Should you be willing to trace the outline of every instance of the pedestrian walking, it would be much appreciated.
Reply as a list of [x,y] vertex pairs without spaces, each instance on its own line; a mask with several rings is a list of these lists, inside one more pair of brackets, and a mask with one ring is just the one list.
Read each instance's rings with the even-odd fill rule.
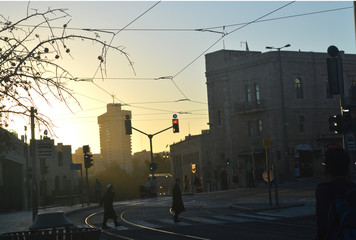
[[178,218],[180,213],[185,211],[185,209],[182,198],[180,187],[180,180],[181,179],[177,178],[175,184],[173,188],[173,192],[172,197],[173,197],[172,210],[174,213],[174,218],[173,216],[174,222],[179,222],[179,220]]
[[[349,191],[352,189],[356,188],[356,184],[348,179],[350,160],[347,152],[340,148],[331,148],[325,152],[325,161],[323,164],[324,175],[327,181],[319,184],[316,189],[315,193],[316,201],[316,235],[315,240],[346,239],[342,237],[338,238],[339,233],[341,237],[343,229],[340,223],[341,219],[338,217],[337,210],[337,206],[335,203],[336,197],[345,196],[349,193],[349,198],[354,207],[356,204],[356,191]],[[354,237],[349,239],[355,239]]]
[[107,228],[107,220],[109,219],[113,219],[115,226],[115,227],[120,226],[120,225],[117,220],[117,216],[113,207],[113,201],[115,194],[115,192],[113,188],[113,185],[109,184],[107,186],[107,190],[104,194],[100,202],[100,206],[104,205],[104,216],[102,224],[102,228],[104,229]]
[[101,196],[101,190],[102,186],[101,182],[97,179],[96,178],[95,189],[95,200],[98,202],[100,202]]

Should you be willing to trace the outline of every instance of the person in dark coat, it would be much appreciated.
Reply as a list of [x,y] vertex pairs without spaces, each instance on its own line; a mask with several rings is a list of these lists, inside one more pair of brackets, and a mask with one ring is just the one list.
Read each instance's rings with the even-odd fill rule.
[[316,202],[316,235],[315,240],[321,240],[330,239],[333,234],[337,229],[339,225],[336,212],[334,208],[330,208],[330,205],[337,194],[345,194],[349,190],[356,187],[355,183],[348,179],[349,171],[350,160],[347,152],[340,148],[332,148],[327,150],[325,154],[324,170],[324,174],[326,178],[327,182],[320,183],[317,187],[315,192]]
[[177,178],[175,184],[173,188],[172,196],[173,196],[172,210],[174,213],[174,218],[173,216],[174,222],[179,222],[179,221],[178,217],[180,213],[185,211],[185,209],[182,198],[180,187],[180,180],[181,179]]
[[107,186],[107,190],[103,196],[100,202],[100,206],[104,205],[104,216],[102,226],[103,229],[107,228],[107,226],[106,224],[108,219],[113,219],[115,226],[115,227],[120,226],[120,225],[117,220],[117,216],[114,210],[113,205],[113,201],[115,193],[113,187],[113,185],[109,184]]

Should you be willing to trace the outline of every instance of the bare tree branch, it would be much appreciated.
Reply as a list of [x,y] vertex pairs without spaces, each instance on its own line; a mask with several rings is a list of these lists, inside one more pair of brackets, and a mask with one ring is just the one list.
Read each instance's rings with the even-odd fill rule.
[[[30,7],[28,4],[27,9],[27,15],[23,18],[13,22],[4,16],[0,15],[0,35],[0,113],[5,125],[16,115],[25,117],[29,117],[31,107],[35,107],[38,96],[49,105],[52,105],[49,96],[53,96],[59,101],[65,104],[71,110],[69,100],[73,100],[80,106],[79,101],[73,96],[72,91],[65,85],[70,81],[80,81],[77,77],[73,76],[65,67],[60,64],[60,60],[68,57],[72,57],[71,50],[68,46],[69,42],[78,40],[85,41],[90,41],[102,47],[98,54],[98,58],[92,60],[99,61],[99,68],[103,77],[106,73],[106,62],[107,58],[106,53],[109,48],[124,56],[135,74],[132,62],[122,46],[115,46],[108,44],[96,34],[92,36],[76,34],[67,34],[66,29],[71,20],[67,19],[71,16],[67,13],[67,9],[48,9],[42,13],[37,10],[31,10],[35,13],[30,14]],[[54,134],[53,128],[55,124],[47,117],[45,113],[38,112],[36,119],[37,123],[47,128],[53,136]],[[61,34],[56,34],[51,24],[60,20],[65,20]],[[46,25],[47,33],[43,33],[43,28],[39,28]],[[31,22],[26,27],[22,27],[28,22]],[[83,31],[83,33],[92,34],[91,32]]]

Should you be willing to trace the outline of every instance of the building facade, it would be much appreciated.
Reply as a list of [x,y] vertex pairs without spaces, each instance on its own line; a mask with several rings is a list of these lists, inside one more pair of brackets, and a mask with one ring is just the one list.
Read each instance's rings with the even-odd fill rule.
[[[328,116],[340,113],[340,96],[331,96],[328,92],[326,53],[279,51],[257,52],[226,50],[220,50],[206,55],[206,72],[209,112],[209,120],[213,161],[216,167],[225,165],[226,161],[230,161],[231,169],[227,176],[227,182],[232,183],[233,175],[237,176],[239,185],[246,186],[252,175],[255,182],[262,181],[262,174],[267,170],[267,163],[266,159],[270,160],[271,166],[276,168],[280,181],[284,181],[299,177],[321,175],[321,164],[323,153],[329,144],[342,144],[341,136],[329,132],[328,123]],[[345,89],[350,89],[352,85],[356,85],[356,55],[342,54],[344,71]],[[217,181],[225,181],[222,174],[217,173]],[[217,168],[218,173],[224,171]],[[345,90],[345,95],[350,93]]]
[[217,171],[214,171],[209,149],[210,143],[210,136],[208,130],[203,130],[201,135],[192,135],[186,136],[185,140],[170,145],[170,151],[171,167],[172,171],[173,179],[180,178],[182,184],[185,184],[183,179],[188,178],[189,183],[188,192],[196,191],[195,186],[198,180],[201,186],[203,191],[211,191],[213,187],[212,185],[213,183],[214,175]]
[[107,104],[107,112],[102,115],[98,117],[98,121],[100,134],[100,146],[102,158],[106,162],[108,166],[115,164],[119,164],[121,168],[125,170],[130,174],[133,170],[131,158],[131,136],[125,134],[125,123],[124,125],[125,116],[129,115],[131,119],[131,111],[123,110],[121,108],[121,104]]

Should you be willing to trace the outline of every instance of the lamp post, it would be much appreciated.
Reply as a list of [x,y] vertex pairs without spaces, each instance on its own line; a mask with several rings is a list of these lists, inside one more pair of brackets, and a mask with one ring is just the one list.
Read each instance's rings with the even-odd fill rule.
[[285,108],[284,87],[282,70],[282,66],[280,50],[291,46],[290,44],[286,44],[285,46],[277,48],[268,46],[265,48],[270,50],[274,49],[278,51],[279,64],[280,80],[280,87],[282,115],[282,122],[283,126],[282,130],[283,152],[283,157],[285,166],[284,170],[286,178],[289,178],[290,169],[288,155],[287,128],[286,113]]

